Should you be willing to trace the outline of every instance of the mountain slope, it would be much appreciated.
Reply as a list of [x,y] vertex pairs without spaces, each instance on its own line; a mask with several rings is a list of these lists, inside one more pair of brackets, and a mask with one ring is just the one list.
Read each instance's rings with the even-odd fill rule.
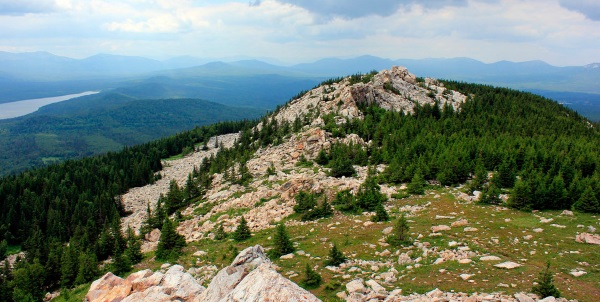
[[[15,213],[28,208],[38,209],[17,219],[14,214],[1,216],[11,244],[23,242],[28,255],[37,255],[51,269],[56,255],[109,260],[105,268],[125,274],[120,261],[128,254],[119,249],[119,221],[122,229],[134,228],[143,234],[144,258],[135,268],[156,268],[164,261],[181,264],[206,286],[220,265],[228,265],[241,249],[258,244],[265,246],[282,275],[311,289],[312,293],[324,299],[370,300],[399,299],[513,300],[532,289],[533,282],[551,258],[556,284],[566,298],[586,301],[599,294],[598,246],[580,242],[582,237],[596,239],[600,158],[600,135],[596,126],[571,110],[537,95],[482,85],[417,78],[402,68],[326,81],[311,91],[303,93],[257,123],[218,125],[219,131],[200,128],[155,142],[79,162],[70,162],[0,180],[2,213]],[[172,258],[164,260],[165,245],[174,239],[173,222],[188,245],[173,247]],[[61,284],[76,286],[71,274],[80,269],[76,266],[61,266]],[[334,245],[347,259],[337,266],[329,266]],[[281,256],[275,253],[286,237],[295,252]],[[159,161],[191,147],[196,151],[183,158]],[[22,275],[37,266],[32,256],[28,265],[18,269]],[[244,220],[252,235],[241,237]],[[36,227],[35,221],[46,221],[47,230]],[[68,247],[47,242],[71,240]],[[57,288],[57,280],[50,280],[47,286]],[[70,216],[70,225],[59,223]],[[562,210],[574,207],[576,213]],[[280,235],[283,227],[289,235]]]

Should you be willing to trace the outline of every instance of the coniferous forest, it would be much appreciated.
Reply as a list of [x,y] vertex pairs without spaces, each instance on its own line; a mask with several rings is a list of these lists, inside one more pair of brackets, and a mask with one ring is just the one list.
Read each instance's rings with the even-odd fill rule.
[[[507,205],[521,210],[568,209],[600,213],[600,132],[597,127],[573,111],[540,96],[508,89],[482,85],[445,81],[444,86],[470,96],[460,109],[437,105],[416,106],[414,114],[384,110],[374,106],[362,107],[364,118],[336,124],[331,116],[322,116],[326,130],[339,138],[354,132],[371,144],[366,148],[350,145],[335,145],[329,150],[323,150],[315,161],[331,168],[333,177],[350,176],[354,173],[352,165],[371,166],[384,164],[388,167],[381,173],[372,175],[356,197],[340,194],[340,199],[332,202],[349,211],[376,210],[383,201],[383,197],[369,193],[380,183],[408,183],[417,195],[427,180],[430,185],[452,186],[464,184],[471,191],[482,191],[480,202],[495,204],[503,203],[500,194],[509,194]],[[246,162],[257,148],[281,143],[287,135],[298,131],[317,113],[311,112],[292,123],[280,123],[264,117],[258,130],[255,121],[226,122],[194,129],[171,137],[95,157],[70,161],[0,179],[0,240],[9,246],[20,246],[27,256],[18,263],[12,271],[4,270],[0,275],[0,301],[38,301],[47,289],[66,288],[91,281],[100,274],[98,262],[112,257],[112,271],[124,272],[141,259],[137,238],[130,232],[122,234],[118,219],[126,214],[118,196],[130,188],[153,183],[161,169],[161,159],[183,153],[188,153],[206,143],[211,136],[241,131],[240,137],[232,149],[223,149],[201,165],[200,169],[192,173],[185,188],[171,188],[170,193],[159,201],[159,209],[148,209],[152,213],[149,227],[175,228],[168,216],[200,197],[210,184],[211,174],[232,171],[232,180],[242,185],[252,177],[247,171]],[[326,200],[321,202],[323,209],[319,214],[329,214],[329,205]],[[180,248],[182,244],[179,238],[172,238],[174,247]],[[307,195],[306,200],[315,207],[319,203]],[[162,251],[166,260],[170,257],[170,251]]]

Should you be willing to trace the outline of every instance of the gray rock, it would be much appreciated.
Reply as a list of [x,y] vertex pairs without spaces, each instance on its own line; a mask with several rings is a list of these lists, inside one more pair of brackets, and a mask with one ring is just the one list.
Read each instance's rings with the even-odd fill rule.
[[231,265],[221,270],[213,279],[205,291],[199,296],[197,301],[204,301],[208,302],[213,301],[219,301],[230,293],[241,281],[245,277],[254,269],[264,263],[270,263],[270,261],[265,254],[264,250],[261,246],[257,245],[252,247],[249,247],[240,252]]

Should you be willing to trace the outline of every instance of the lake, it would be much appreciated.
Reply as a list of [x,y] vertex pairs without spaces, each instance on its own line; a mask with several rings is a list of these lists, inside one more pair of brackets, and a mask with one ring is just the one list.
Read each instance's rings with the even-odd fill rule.
[[59,102],[64,101],[75,98],[95,94],[100,92],[98,91],[87,91],[81,93],[59,96],[43,98],[24,100],[7,103],[0,104],[0,119],[4,119],[13,118],[25,115],[37,111],[41,107],[50,104]]

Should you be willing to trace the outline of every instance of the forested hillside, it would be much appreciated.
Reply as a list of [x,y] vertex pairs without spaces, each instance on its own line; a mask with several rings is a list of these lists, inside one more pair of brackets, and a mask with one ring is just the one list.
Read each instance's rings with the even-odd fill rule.
[[[183,245],[175,234],[172,219],[179,221],[201,217],[219,204],[205,201],[203,194],[213,186],[213,177],[219,173],[219,181],[244,188],[258,175],[257,169],[247,167],[256,154],[286,143],[310,127],[317,125],[336,141],[313,157],[309,154],[294,158],[297,166],[326,170],[330,178],[354,178],[360,169],[368,171],[365,181],[356,192],[340,190],[331,203],[342,213],[377,212],[374,221],[389,220],[384,206],[387,198],[380,193],[380,185],[408,184],[407,194],[422,194],[425,187],[465,185],[467,192],[482,191],[479,202],[486,204],[501,204],[527,211],[534,209],[574,209],[581,212],[600,213],[600,132],[596,126],[570,109],[537,95],[483,85],[405,78],[407,82],[385,80],[395,75],[373,73],[328,81],[307,94],[303,93],[259,122],[227,122],[195,129],[168,138],[95,157],[71,161],[2,178],[0,182],[0,240],[11,246],[21,245],[27,256],[12,272],[3,272],[0,281],[0,300],[19,301],[26,298],[39,299],[43,291],[90,282],[104,269],[123,273],[142,258],[135,234],[122,235],[119,217],[127,215],[119,196],[131,188],[152,183],[161,169],[161,159],[202,148],[211,136],[242,131],[231,149],[221,148],[217,154],[205,160],[191,172],[185,187],[181,188],[174,184],[158,201],[156,209],[148,206],[148,216],[143,233],[160,227],[172,246],[159,245],[155,255],[160,259],[178,258],[169,249],[180,249]],[[311,220],[334,215],[326,197],[307,192],[296,195],[294,211],[300,220]],[[400,98],[408,100],[399,111],[392,101]],[[272,161],[265,173],[270,176],[278,174]],[[112,258],[112,264],[99,269],[97,262]],[[181,211],[192,204],[196,209],[182,216]],[[253,206],[258,208],[268,201],[262,199]],[[351,102],[358,107],[356,112],[348,106]],[[307,105],[301,101],[311,100],[315,105]],[[294,105],[302,110],[293,112]],[[417,97],[427,101],[416,102]]]
[[39,167],[69,159],[78,158],[119,150],[125,146],[132,146],[177,133],[191,128],[229,120],[256,119],[266,111],[260,109],[233,107],[198,99],[140,99],[126,95],[108,92],[49,105],[32,114],[14,119],[0,120],[0,175],[12,174],[33,167]]

